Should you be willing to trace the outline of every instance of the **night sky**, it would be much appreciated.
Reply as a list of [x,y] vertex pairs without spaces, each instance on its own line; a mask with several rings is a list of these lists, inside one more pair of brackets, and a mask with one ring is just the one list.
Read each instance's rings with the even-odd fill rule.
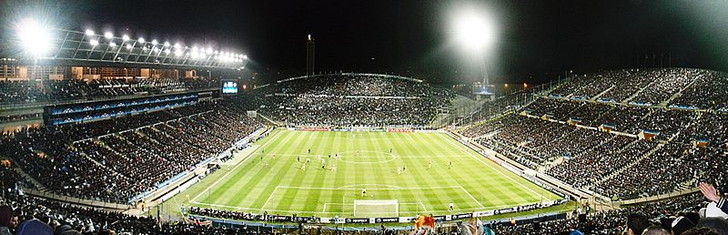
[[674,1],[583,1],[554,1],[534,0],[500,1],[329,0],[317,1],[284,0],[192,1],[143,1],[135,0],[113,1],[52,1],[48,3],[6,0],[2,5],[6,16],[42,11],[57,18],[60,27],[82,31],[91,27],[97,32],[112,31],[117,35],[127,32],[130,36],[174,42],[181,41],[189,45],[211,45],[248,54],[253,62],[246,68],[258,73],[258,83],[305,74],[305,40],[307,34],[312,34],[316,41],[317,54],[316,71],[344,71],[392,73],[422,78],[439,83],[453,83],[476,80],[479,71],[472,68],[473,60],[464,56],[450,41],[450,30],[447,23],[454,7],[473,6],[489,11],[498,29],[497,41],[493,46],[493,53],[484,56],[490,76],[494,82],[522,82],[537,83],[555,79],[567,70],[582,73],[608,69],[634,68],[671,65],[728,71],[728,1],[711,0],[703,1],[678,0]]

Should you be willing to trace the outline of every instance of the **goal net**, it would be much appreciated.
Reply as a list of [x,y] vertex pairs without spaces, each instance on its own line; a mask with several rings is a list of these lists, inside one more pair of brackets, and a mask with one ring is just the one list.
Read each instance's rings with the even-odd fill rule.
[[399,205],[397,200],[354,200],[354,217],[398,217],[399,211]]

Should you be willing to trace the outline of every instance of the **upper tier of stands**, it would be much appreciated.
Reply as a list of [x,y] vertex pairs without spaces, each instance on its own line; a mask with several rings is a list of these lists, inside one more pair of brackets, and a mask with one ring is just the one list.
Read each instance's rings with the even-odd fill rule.
[[600,99],[611,100],[622,103],[648,104],[655,105],[664,104],[698,109],[721,110],[728,108],[728,73],[708,70],[681,68],[667,68],[663,69],[638,69],[609,71],[573,77],[570,82],[553,91],[552,95],[568,97],[579,97],[585,99],[596,100]]
[[[533,169],[539,169],[573,186],[591,189],[605,196],[623,199],[663,194],[694,184],[699,179],[725,183],[727,158],[723,157],[728,143],[728,116],[725,112],[727,86],[702,90],[707,79],[720,84],[728,78],[725,73],[694,69],[669,68],[665,69],[608,71],[573,78],[543,97],[539,97],[522,109],[500,118],[466,127],[461,133],[484,146],[488,147]],[[695,94],[702,94],[700,99],[689,99]],[[650,141],[649,134],[656,134]]]
[[42,82],[30,81],[0,81],[0,105],[13,104],[21,104],[39,102],[54,102],[83,99],[81,100],[111,98],[133,95],[163,93],[181,91],[211,88],[219,87],[221,81],[213,79],[163,79],[141,78],[136,78],[132,79],[98,79],[87,82],[73,79],[57,80],[50,80]]
[[363,126],[410,125],[422,126],[428,124],[438,112],[438,109],[448,107],[450,100],[454,97],[454,93],[447,89],[434,87],[429,84],[414,80],[401,79],[378,75],[366,75],[337,74],[333,75],[322,75],[288,80],[277,83],[263,89],[267,95],[262,104],[259,111],[273,119],[296,125],[341,126]]

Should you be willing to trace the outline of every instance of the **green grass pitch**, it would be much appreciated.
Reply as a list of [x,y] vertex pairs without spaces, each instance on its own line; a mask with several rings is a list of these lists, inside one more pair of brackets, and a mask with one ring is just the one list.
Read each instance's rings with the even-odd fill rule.
[[[333,132],[316,132],[283,130],[279,129],[255,145],[255,151],[237,164],[210,176],[186,192],[185,205],[258,213],[312,215],[323,217],[334,217],[412,216],[424,213],[442,214],[481,211],[517,206],[558,199],[559,197],[506,170],[442,133]],[[375,205],[363,205],[376,200],[396,200],[397,204]],[[364,203],[355,207],[355,200],[359,200]],[[448,210],[451,202],[454,206],[454,211]],[[367,196],[361,195],[365,187]],[[326,164],[322,170],[322,158]],[[340,159],[334,157],[339,152]]]

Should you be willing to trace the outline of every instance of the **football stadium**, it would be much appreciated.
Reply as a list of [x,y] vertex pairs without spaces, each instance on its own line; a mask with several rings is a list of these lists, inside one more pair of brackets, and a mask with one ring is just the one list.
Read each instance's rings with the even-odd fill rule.
[[500,1],[449,1],[345,4],[325,0],[303,3],[114,1],[1,1],[0,78],[0,235],[91,234],[382,234],[532,235],[536,234],[661,235],[728,234],[728,76],[725,1],[655,3],[636,1],[617,1],[606,3],[525,1],[523,5]]

